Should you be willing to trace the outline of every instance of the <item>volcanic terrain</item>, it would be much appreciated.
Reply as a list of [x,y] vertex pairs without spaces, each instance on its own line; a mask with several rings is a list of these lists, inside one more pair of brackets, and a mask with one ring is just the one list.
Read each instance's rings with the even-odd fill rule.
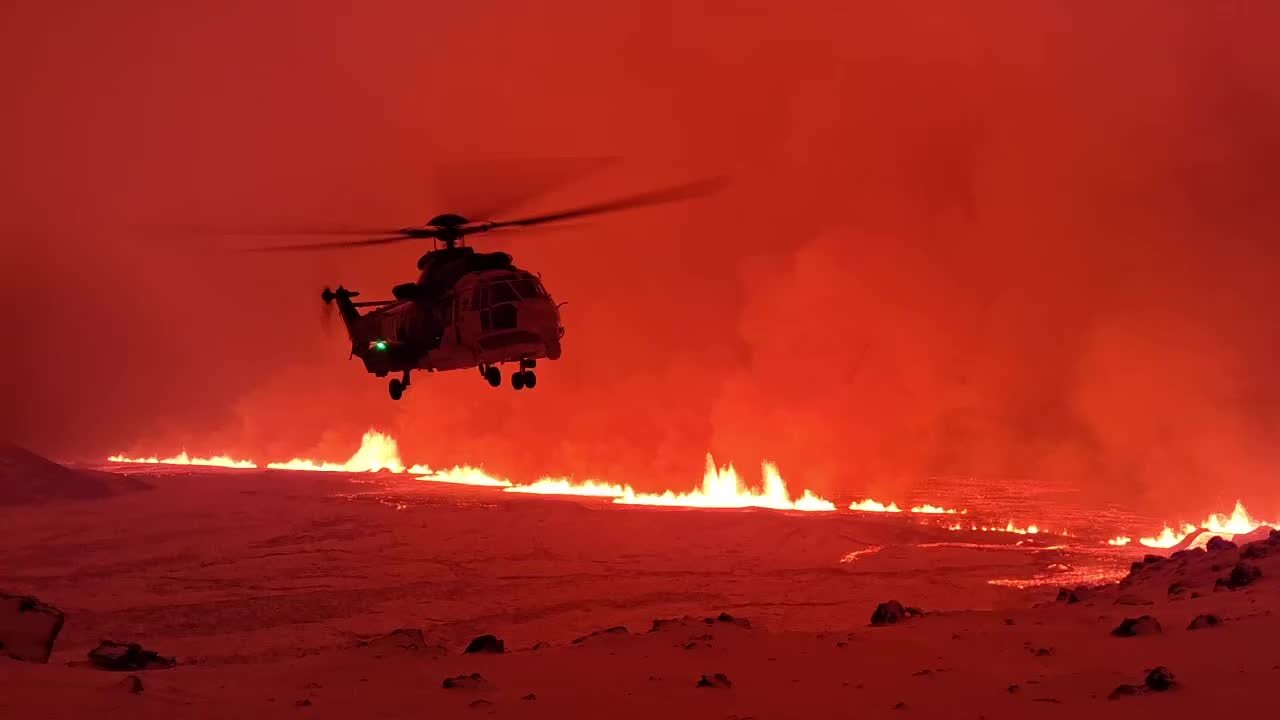
[[[155,466],[141,469],[152,491],[0,508],[0,592],[32,596],[64,611],[66,620],[47,665],[0,658],[0,713],[5,717],[362,717],[566,716],[759,718],[812,717],[1186,717],[1264,708],[1258,689],[1279,676],[1277,607],[1280,542],[1271,536],[1240,548],[1222,539],[1166,560],[1141,547],[1107,547],[1096,557],[1068,543],[1010,533],[958,532],[901,514],[633,507],[595,498],[545,497],[413,479],[408,475]],[[88,659],[102,640],[137,644],[177,663],[110,673]],[[1067,591],[1034,579],[1062,571],[1063,583],[1092,576],[1123,581]]]

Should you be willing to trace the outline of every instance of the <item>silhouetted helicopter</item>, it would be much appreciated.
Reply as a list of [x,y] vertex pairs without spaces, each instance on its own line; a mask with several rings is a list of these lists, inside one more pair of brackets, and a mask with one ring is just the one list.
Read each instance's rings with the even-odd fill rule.
[[377,378],[400,372],[401,377],[389,380],[389,396],[397,401],[409,386],[412,370],[443,371],[475,367],[493,388],[502,385],[501,364],[518,363],[510,378],[513,389],[535,388],[538,359],[558,360],[565,331],[557,305],[537,275],[514,265],[509,254],[502,252],[481,253],[466,244],[466,237],[477,234],[540,225],[688,199],[709,193],[727,184],[725,178],[714,178],[571,209],[509,220],[472,220],[454,213],[436,215],[421,226],[390,230],[341,231],[376,236],[355,240],[255,248],[259,251],[304,251],[375,246],[420,239],[431,239],[434,247],[418,260],[419,279],[393,287],[393,300],[353,301],[360,293],[345,288],[325,289],[320,297],[327,304],[335,303],[351,341],[351,350]]

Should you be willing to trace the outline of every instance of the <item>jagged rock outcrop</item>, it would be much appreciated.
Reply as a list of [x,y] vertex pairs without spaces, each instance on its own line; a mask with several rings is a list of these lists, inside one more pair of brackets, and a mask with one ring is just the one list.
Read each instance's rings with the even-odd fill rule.
[[64,613],[56,607],[42,602],[35,597],[0,593],[0,651],[12,658],[23,661],[43,663],[48,661],[56,639],[64,623]]

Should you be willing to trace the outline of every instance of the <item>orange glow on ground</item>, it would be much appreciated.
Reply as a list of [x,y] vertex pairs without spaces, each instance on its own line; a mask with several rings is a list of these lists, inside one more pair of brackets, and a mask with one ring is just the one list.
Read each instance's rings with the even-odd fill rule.
[[206,458],[197,457],[192,458],[184,451],[175,456],[163,458],[152,457],[142,458],[134,458],[118,455],[109,456],[108,461],[115,463],[154,464],[219,467],[239,469],[253,469],[258,466],[253,462],[248,460],[236,460],[227,456],[217,456]]
[[914,513],[929,514],[967,514],[968,510],[964,509],[959,510],[955,509],[936,506],[927,503],[919,506],[914,506],[910,508],[910,512]]
[[557,495],[614,498],[624,496],[631,488],[589,479],[579,483],[566,478],[543,478],[529,485],[517,485],[505,488],[504,492],[530,494]]
[[1108,545],[1117,546],[1124,546],[1129,544],[1133,541],[1131,537],[1121,535],[1106,541]]

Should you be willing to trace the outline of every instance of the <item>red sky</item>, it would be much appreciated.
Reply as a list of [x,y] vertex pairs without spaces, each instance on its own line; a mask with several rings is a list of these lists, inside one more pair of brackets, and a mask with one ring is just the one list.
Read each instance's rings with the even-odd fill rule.
[[[114,450],[224,452],[272,458],[308,453],[340,458],[369,425],[392,430],[411,460],[480,463],[516,477],[575,472],[658,489],[698,478],[706,450],[751,469],[762,457],[778,460],[785,476],[820,491],[900,489],[929,473],[1057,477],[1179,511],[1242,498],[1280,515],[1280,325],[1276,321],[1280,160],[1280,58],[1272,48],[1280,11],[1274,3],[953,3],[843,3],[349,2],[120,2],[7,3],[0,11],[0,142],[6,322],[1,435],[61,457],[98,457]],[[374,296],[413,275],[418,246],[291,257],[250,256],[178,230],[181,223],[415,223],[465,200],[438,170],[460,162],[548,156],[620,156],[621,163],[521,208],[543,210],[723,171],[736,177],[730,191],[697,203],[606,218],[581,228],[480,241],[540,273],[565,311],[565,358],[542,368],[536,392],[493,391],[472,371],[421,379],[399,405],[319,326],[318,289],[338,281]],[[516,192],[519,178],[492,177],[495,191]]]

